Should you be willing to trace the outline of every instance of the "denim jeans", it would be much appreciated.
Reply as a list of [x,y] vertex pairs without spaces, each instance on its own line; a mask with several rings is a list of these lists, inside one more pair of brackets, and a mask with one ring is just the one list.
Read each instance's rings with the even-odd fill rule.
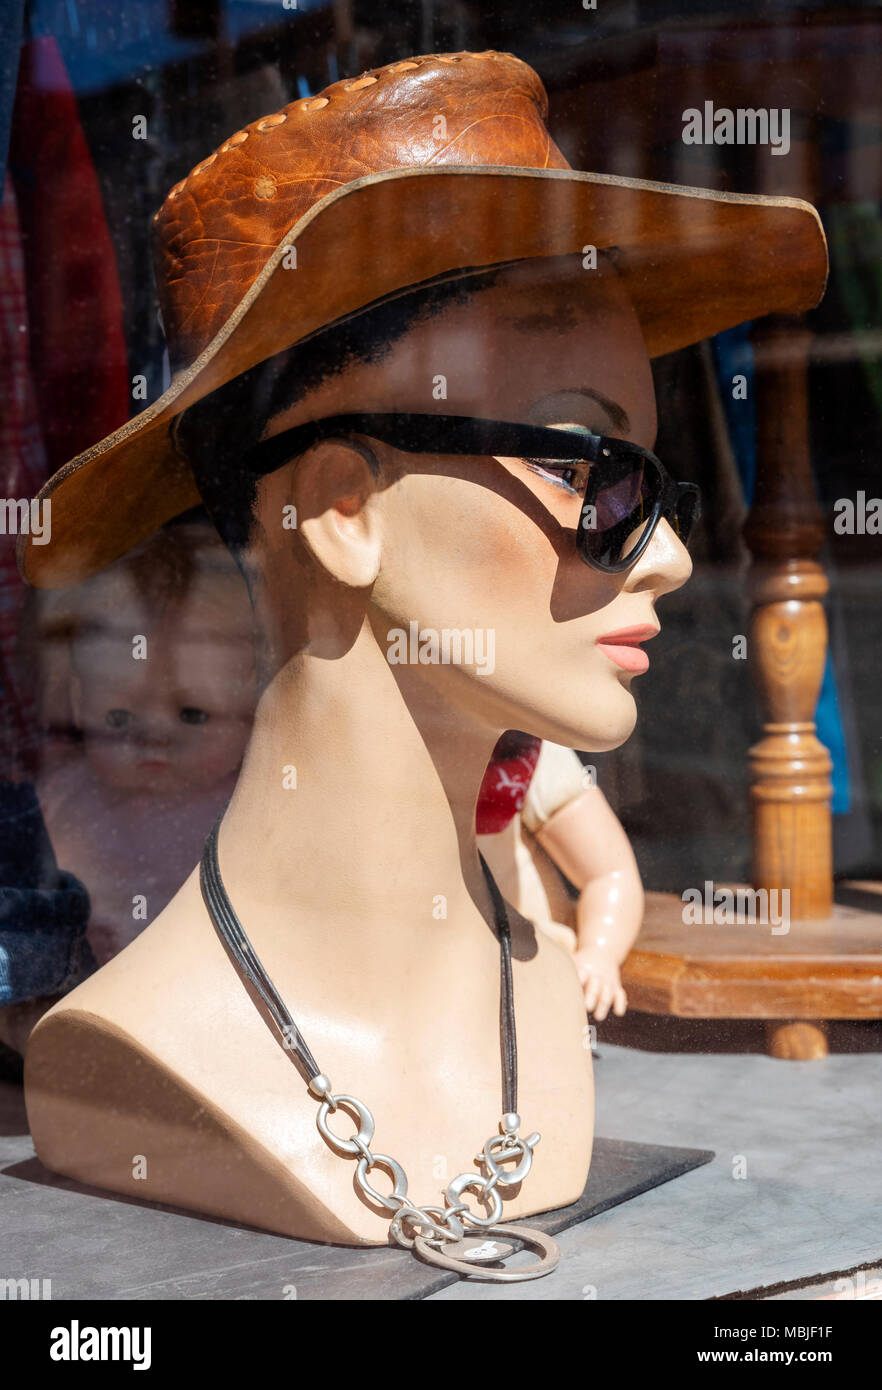
[[87,891],[71,874],[58,870],[33,786],[29,783],[0,784],[0,1006],[70,990],[97,967],[85,937],[90,908]]

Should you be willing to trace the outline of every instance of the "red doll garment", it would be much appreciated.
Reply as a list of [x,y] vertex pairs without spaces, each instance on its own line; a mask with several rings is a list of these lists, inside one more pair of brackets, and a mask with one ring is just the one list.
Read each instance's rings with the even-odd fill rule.
[[541,739],[515,731],[506,731],[498,741],[481,783],[476,810],[476,830],[478,835],[500,833],[521,810],[537,764],[542,743]]

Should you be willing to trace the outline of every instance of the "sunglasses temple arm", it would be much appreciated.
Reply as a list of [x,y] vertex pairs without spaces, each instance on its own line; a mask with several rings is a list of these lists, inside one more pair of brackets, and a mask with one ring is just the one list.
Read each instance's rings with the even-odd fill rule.
[[245,459],[255,473],[261,475],[271,472],[321,439],[345,434],[361,433],[378,439],[406,452],[433,453],[533,456],[551,461],[597,459],[605,442],[605,438],[586,430],[567,430],[458,417],[406,415],[386,423],[382,416],[337,416],[299,425],[259,443]]

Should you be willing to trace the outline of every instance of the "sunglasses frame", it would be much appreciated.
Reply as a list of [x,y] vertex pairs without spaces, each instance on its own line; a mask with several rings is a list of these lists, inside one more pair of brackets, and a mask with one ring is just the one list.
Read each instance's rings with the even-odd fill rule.
[[637,544],[623,559],[604,564],[589,554],[587,547],[592,528],[581,523],[592,503],[588,500],[592,484],[590,476],[584,493],[576,542],[578,554],[585,564],[603,573],[619,573],[631,568],[645,551],[662,517],[678,532],[679,503],[689,495],[694,499],[690,526],[701,517],[699,486],[674,480],[654,454],[632,442],[598,434],[580,426],[551,427],[474,417],[423,413],[381,413],[338,414],[298,425],[260,442],[246,456],[242,463],[257,478],[273,472],[323,439],[359,435],[379,440],[407,453],[516,457],[543,463],[588,462],[629,459],[653,469],[658,479],[658,498]]

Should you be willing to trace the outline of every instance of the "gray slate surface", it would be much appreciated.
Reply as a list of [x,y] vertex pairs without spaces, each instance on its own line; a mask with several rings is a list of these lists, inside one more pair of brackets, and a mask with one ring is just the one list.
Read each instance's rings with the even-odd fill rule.
[[[27,1129],[21,1087],[5,1081],[0,1088],[0,1277],[52,1279],[52,1299],[163,1300],[192,1299],[411,1300],[424,1298],[458,1282],[457,1276],[422,1264],[407,1253],[392,1248],[363,1251],[294,1240],[160,1206],[98,1192],[48,1172],[35,1157]],[[598,1138],[584,1197],[572,1206],[525,1222],[556,1234],[712,1160],[710,1151]]]
[[[496,1300],[567,1301],[584,1299],[592,1287],[599,1301],[710,1299],[882,1262],[882,1165],[879,1154],[882,1056],[878,1050],[808,1062],[783,1061],[758,1054],[684,1054],[612,1045],[601,1038],[596,1076],[597,1127],[632,1138],[713,1148],[716,1159],[684,1177],[562,1233],[560,1267],[544,1279],[505,1288],[450,1286],[431,1297],[445,1301]],[[882,1029],[852,1029],[852,1046],[864,1032],[864,1046],[882,1047]]]

